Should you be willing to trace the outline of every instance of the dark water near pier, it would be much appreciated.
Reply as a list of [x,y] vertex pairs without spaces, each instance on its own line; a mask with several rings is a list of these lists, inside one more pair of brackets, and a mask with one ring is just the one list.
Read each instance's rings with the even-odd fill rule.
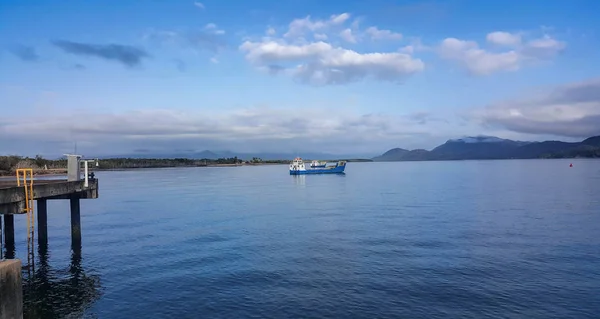
[[[34,282],[25,285],[26,318],[105,318],[325,318],[598,318],[600,311],[600,160],[516,160],[506,161],[419,162],[411,163],[348,163],[346,176],[289,176],[285,166],[143,170],[96,173],[100,183],[100,200],[82,200],[82,244],[71,247],[69,206],[67,201],[49,202],[49,246],[38,247]],[[26,261],[26,217],[17,216],[17,256]]]

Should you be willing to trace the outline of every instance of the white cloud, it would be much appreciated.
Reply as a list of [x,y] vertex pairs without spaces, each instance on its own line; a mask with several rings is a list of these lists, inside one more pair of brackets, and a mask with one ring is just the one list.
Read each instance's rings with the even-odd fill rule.
[[393,32],[389,30],[381,30],[376,27],[370,27],[366,29],[366,33],[374,40],[401,40],[402,38],[402,34]]
[[413,51],[415,52],[426,51],[433,51],[433,48],[424,44],[423,43],[420,37],[412,37],[410,40],[410,47],[411,45]]
[[314,19],[310,16],[293,20],[288,26],[288,30],[282,37],[292,42],[305,42],[308,36],[312,36],[314,40],[324,40],[336,36],[349,43],[358,43],[364,36],[368,36],[371,40],[401,40],[403,36],[399,33],[388,30],[383,30],[376,27],[372,26],[363,31],[360,30],[360,26],[361,18],[355,18],[348,28],[343,25],[350,21],[351,16],[348,12],[336,15],[332,15],[327,19]]
[[[267,37],[260,40],[247,40],[240,45],[239,49],[246,54],[246,59],[254,65],[273,74],[287,74],[300,81],[317,85],[334,84],[343,84],[369,78],[382,81],[401,82],[408,76],[422,71],[425,66],[424,62],[417,58],[413,58],[409,51],[378,52],[361,52],[348,49],[326,42],[331,36],[336,36],[349,43],[357,43],[359,39],[355,30],[345,27],[344,23],[350,19],[350,14],[343,13],[338,15],[332,15],[326,20],[313,20],[310,16],[300,19],[295,19],[289,24],[289,28],[282,38]],[[371,36],[379,39],[390,38],[398,38],[399,34],[386,30],[380,30],[376,28],[369,28]],[[307,31],[311,33],[314,43],[305,39]],[[330,33],[335,29],[337,33]]]
[[194,4],[197,8],[201,9],[205,9],[205,8],[204,4],[203,4],[199,2],[194,2]]
[[[362,54],[355,51],[336,47],[321,41],[303,45],[297,45],[289,44],[283,41],[266,40],[261,42],[246,41],[240,46],[240,50],[246,52],[246,58],[255,65],[264,67],[277,66],[285,70],[294,77],[305,82],[315,84],[341,84],[359,80],[370,77],[378,80],[395,82],[400,81],[406,77],[423,70],[425,65],[421,60],[412,58],[409,54],[395,52],[391,53],[366,53]],[[296,63],[294,67],[287,65]]]
[[319,33],[318,33],[314,34],[315,41],[316,40],[327,40],[328,38],[329,37],[325,34]]
[[399,52],[401,52],[409,54],[413,54],[415,50],[415,49],[412,45],[408,45],[408,46],[403,47],[399,49]]
[[270,36],[274,36],[276,34],[276,30],[274,28],[270,27],[269,27],[266,32],[267,35]]
[[516,46],[521,44],[521,36],[518,34],[512,34],[508,32],[497,31],[487,34],[486,39],[490,43],[503,46]]
[[348,28],[346,29],[345,29],[340,33],[340,37],[347,42],[351,43],[355,43],[357,42],[356,37],[352,34],[352,30]]
[[515,70],[519,69],[519,55],[516,51],[511,51],[499,53],[492,53],[479,48],[476,42],[470,41],[465,41],[454,38],[448,38],[443,40],[440,46],[440,56],[445,59],[453,60],[459,63],[471,73],[477,75],[487,75],[502,70]]
[[205,30],[214,33],[212,34],[221,35],[225,34],[225,31],[220,29],[218,29],[217,25],[213,23],[209,23],[205,26]]
[[328,31],[332,27],[341,25],[350,18],[350,14],[346,13],[344,13],[337,15],[331,15],[328,20],[314,20],[309,16],[299,19],[295,19],[289,24],[289,28],[283,37],[292,39],[304,36],[307,31],[313,32],[313,33],[321,31]]
[[566,45],[564,42],[558,41],[547,35],[545,35],[541,38],[532,40],[527,43],[527,44],[523,49],[523,54],[528,56],[540,58],[550,58],[554,56],[559,52],[565,49]]
[[350,14],[346,13],[341,13],[343,14],[336,15],[332,15],[330,19],[331,23],[335,25],[343,24],[346,21],[350,18]]
[[210,62],[214,64],[218,64],[219,62],[219,61],[216,57],[212,57],[210,60]]
[[443,40],[438,48],[439,55],[444,59],[456,62],[470,73],[474,75],[488,75],[496,72],[505,71],[514,71],[519,69],[529,62],[553,57],[565,48],[566,44],[556,40],[547,35],[542,38],[529,41],[523,44],[520,36],[504,32],[493,32],[487,35],[487,40],[494,44],[515,47],[509,51],[497,52],[480,48],[477,42],[461,40],[456,38],[447,38]]
[[363,19],[362,17],[358,17],[356,18],[355,18],[351,25],[351,28],[354,29],[359,29],[360,27],[360,23],[361,23]]
[[471,116],[486,125],[501,127],[515,132],[533,134],[545,134],[559,136],[584,138],[595,135],[600,135],[600,78],[580,82],[547,88],[533,96],[528,96],[493,104],[487,107],[474,110]]

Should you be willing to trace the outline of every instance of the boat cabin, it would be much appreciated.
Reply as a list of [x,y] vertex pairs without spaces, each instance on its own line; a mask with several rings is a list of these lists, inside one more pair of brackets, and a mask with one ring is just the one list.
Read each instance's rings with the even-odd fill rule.
[[304,162],[301,157],[296,157],[292,162],[290,165],[290,170],[305,170],[305,166]]

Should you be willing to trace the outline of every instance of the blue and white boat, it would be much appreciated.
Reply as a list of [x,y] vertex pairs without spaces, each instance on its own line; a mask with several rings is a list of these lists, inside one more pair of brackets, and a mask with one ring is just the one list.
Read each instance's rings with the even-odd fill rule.
[[290,175],[296,175],[319,174],[343,174],[346,166],[346,161],[339,161],[334,165],[316,168],[307,168],[304,162],[301,157],[296,157],[292,162],[289,167]]

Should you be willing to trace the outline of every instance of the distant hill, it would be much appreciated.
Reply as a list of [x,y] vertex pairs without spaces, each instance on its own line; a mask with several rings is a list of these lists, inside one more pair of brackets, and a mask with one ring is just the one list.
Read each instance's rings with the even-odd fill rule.
[[259,158],[263,160],[291,160],[300,155],[305,160],[313,159],[320,160],[335,160],[342,159],[359,161],[371,161],[372,154],[332,154],[311,152],[287,153],[268,153],[264,152],[250,153],[244,153],[228,151],[215,151],[205,150],[203,151],[157,152],[146,151],[129,154],[117,154],[109,156],[102,156],[98,158],[144,158],[167,159],[179,158],[196,159],[206,159],[215,160],[221,158],[232,158],[236,157],[243,160],[251,160],[254,158]]
[[600,148],[600,136],[594,136],[596,137],[592,137],[585,139],[587,140],[582,141],[581,144],[593,146],[599,146]]
[[475,136],[449,140],[445,143],[429,151],[421,149],[411,151],[399,148],[392,149],[379,156],[373,158],[374,161],[411,161],[444,160],[489,159],[522,159],[545,158],[572,158],[577,157],[600,158],[600,136],[591,137],[581,142],[572,143],[559,141],[529,142],[517,141],[490,136]]

